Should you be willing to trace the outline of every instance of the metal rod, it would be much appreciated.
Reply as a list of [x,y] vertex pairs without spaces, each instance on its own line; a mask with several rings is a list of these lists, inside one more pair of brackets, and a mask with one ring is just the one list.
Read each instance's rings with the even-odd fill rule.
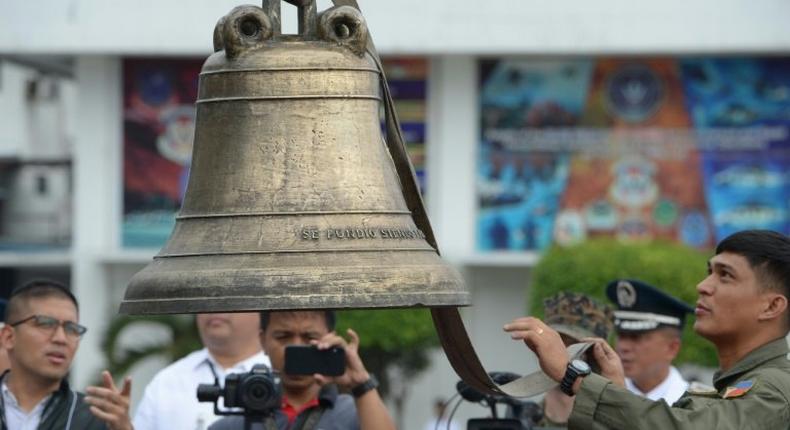
[[262,0],[262,8],[271,21],[273,33],[273,37],[276,37],[282,34],[281,21],[281,0]]
[[299,34],[306,40],[314,39],[317,32],[317,8],[315,0],[313,0],[299,7]]

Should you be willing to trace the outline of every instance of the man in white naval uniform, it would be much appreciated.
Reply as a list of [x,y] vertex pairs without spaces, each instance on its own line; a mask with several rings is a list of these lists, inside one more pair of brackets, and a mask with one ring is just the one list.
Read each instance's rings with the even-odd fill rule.
[[626,387],[629,391],[655,401],[663,399],[670,405],[680,398],[684,392],[688,389],[689,384],[674,366],[670,366],[668,375],[665,380],[653,389],[647,392],[643,392],[636,386],[631,378],[626,378]]
[[664,399],[669,406],[679,399],[687,389],[689,384],[672,364],[681,347],[681,337],[686,315],[693,312],[693,308],[679,300],[648,284],[637,280],[615,280],[607,285],[607,296],[619,308],[614,312],[617,337],[616,350],[622,361],[626,378],[626,387],[633,393],[655,400]]

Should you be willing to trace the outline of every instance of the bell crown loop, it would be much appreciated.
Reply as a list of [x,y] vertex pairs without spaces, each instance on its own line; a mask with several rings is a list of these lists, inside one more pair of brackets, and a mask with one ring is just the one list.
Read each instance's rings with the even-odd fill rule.
[[283,35],[281,27],[281,0],[264,0],[262,7],[250,5],[238,6],[218,21],[214,30],[213,43],[215,52],[223,51],[228,59],[233,60],[251,50],[264,47],[275,42],[323,42],[349,49],[358,56],[363,56],[368,45],[369,36],[366,21],[359,10],[347,5],[337,5],[317,14],[315,0],[285,0],[298,8],[298,35]]

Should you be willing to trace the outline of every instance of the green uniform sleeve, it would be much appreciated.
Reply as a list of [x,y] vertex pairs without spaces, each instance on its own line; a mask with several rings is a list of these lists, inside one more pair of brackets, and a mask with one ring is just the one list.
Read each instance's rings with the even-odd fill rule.
[[577,395],[573,411],[569,420],[569,429],[593,429],[595,424],[608,428],[624,430],[661,429],[688,430],[710,429],[721,430],[749,430],[786,429],[790,418],[790,403],[777,387],[765,380],[758,381],[750,391],[741,397],[729,399],[714,398],[696,402],[693,398],[685,397],[676,404],[684,407],[671,407],[663,401],[655,402],[636,395],[622,388],[614,386],[610,381],[598,375],[592,374],[585,378]]

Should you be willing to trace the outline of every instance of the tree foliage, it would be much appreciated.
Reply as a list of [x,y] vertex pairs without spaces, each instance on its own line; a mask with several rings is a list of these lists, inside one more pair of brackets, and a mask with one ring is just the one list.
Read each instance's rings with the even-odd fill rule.
[[430,364],[429,351],[439,343],[429,310],[425,309],[399,309],[395,310],[364,310],[344,311],[339,314],[337,332],[344,335],[348,327],[353,329],[360,335],[360,355],[368,371],[378,376],[380,383],[379,390],[383,397],[388,398],[394,406],[393,415],[397,423],[402,423],[404,418],[404,407],[410,385],[409,381],[414,378]]
[[348,327],[353,329],[360,335],[360,355],[369,371],[380,377],[382,395],[386,395],[390,393],[391,382],[386,378],[393,366],[398,366],[399,374],[408,379],[415,377],[430,364],[428,353],[432,347],[438,345],[438,338],[434,329],[430,313],[427,309],[399,309],[395,310],[362,310],[344,311],[339,314],[337,332],[343,335]]
[[[114,375],[125,375],[136,365],[146,359],[156,356],[162,357],[169,362],[173,362],[202,347],[193,317],[185,315],[159,315],[142,317],[124,316],[119,316],[113,319],[104,334],[102,346],[108,365],[108,370]],[[139,345],[133,346],[122,344],[121,339],[124,332],[132,326],[139,324],[151,324],[159,326],[168,333],[168,340],[163,342],[134,342]]]
[[[691,305],[697,301],[696,285],[706,274],[706,262],[709,254],[669,242],[625,243],[609,239],[594,239],[572,247],[555,246],[548,250],[534,269],[530,295],[531,314],[543,316],[542,300],[560,291],[574,291],[586,294],[608,303],[605,293],[605,286],[614,279],[629,278],[642,280],[660,288]],[[716,354],[712,344],[692,332],[693,316],[688,316],[683,337],[683,346],[675,363],[691,363],[709,366],[716,366]]]

